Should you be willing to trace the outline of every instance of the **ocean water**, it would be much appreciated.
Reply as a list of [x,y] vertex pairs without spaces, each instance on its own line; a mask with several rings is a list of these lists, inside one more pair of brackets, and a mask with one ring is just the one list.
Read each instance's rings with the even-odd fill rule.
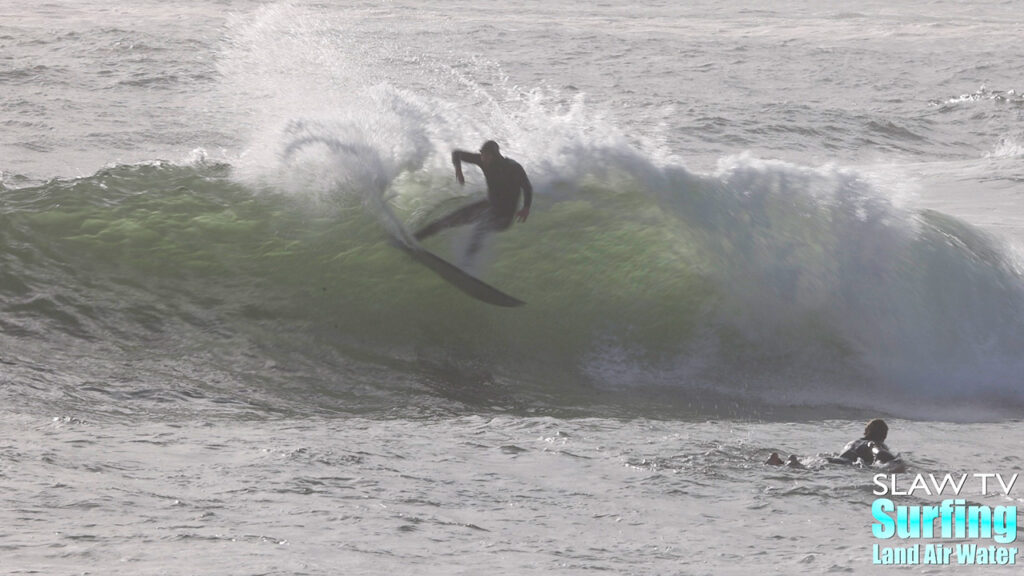
[[[828,465],[827,459],[881,415],[909,474],[1018,474],[1024,394],[1024,85],[1021,2],[834,3],[575,3],[146,1],[117,6],[86,1],[34,4],[0,2],[0,574],[500,574],[997,573],[1019,571],[1017,566],[880,566],[873,563],[873,474],[891,470]],[[448,160],[452,148],[474,149],[489,138],[525,167],[536,189],[530,219],[491,239],[473,272],[528,303],[511,311],[472,301],[388,243],[397,225],[412,228],[482,195],[484,178],[471,166],[460,188]],[[1004,494],[995,487],[963,494],[974,505],[1021,505],[1024,484]],[[457,261],[468,235],[457,229],[425,242],[429,249]],[[770,452],[798,455],[803,468],[764,466]],[[898,496],[905,505],[935,505],[943,494]]]

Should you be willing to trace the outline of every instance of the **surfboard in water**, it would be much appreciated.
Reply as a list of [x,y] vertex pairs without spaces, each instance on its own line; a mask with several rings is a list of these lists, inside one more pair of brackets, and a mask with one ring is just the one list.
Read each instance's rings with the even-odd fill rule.
[[393,244],[407,253],[415,260],[433,271],[439,276],[466,294],[476,299],[489,304],[505,307],[518,307],[526,303],[495,288],[447,261],[419,246],[407,244],[400,238],[395,238]]

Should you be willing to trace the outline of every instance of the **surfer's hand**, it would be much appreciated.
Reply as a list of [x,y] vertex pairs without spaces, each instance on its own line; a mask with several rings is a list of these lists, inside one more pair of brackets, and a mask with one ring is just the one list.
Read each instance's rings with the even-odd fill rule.
[[464,185],[465,181],[464,176],[462,172],[461,167],[456,167],[456,178],[458,182],[460,185]]
[[530,212],[530,208],[525,207],[516,214],[516,220],[519,222],[525,222],[528,217]]

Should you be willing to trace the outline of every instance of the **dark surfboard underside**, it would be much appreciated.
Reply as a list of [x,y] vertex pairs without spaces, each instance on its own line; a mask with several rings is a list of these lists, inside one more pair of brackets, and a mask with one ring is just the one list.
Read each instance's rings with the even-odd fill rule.
[[493,287],[434,254],[422,248],[410,246],[399,240],[394,243],[414,259],[433,271],[442,278],[466,294],[480,301],[497,306],[508,307],[524,306],[524,302]]

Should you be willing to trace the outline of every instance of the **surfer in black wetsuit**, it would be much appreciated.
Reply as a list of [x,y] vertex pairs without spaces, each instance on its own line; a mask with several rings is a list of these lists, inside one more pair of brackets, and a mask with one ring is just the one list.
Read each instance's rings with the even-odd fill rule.
[[[848,443],[838,457],[829,457],[825,459],[830,463],[839,464],[856,464],[859,460],[866,465],[879,464],[886,464],[891,472],[903,471],[904,466],[897,456],[892,453],[884,443],[887,437],[888,427],[885,421],[881,419],[873,419],[866,425],[863,437]],[[789,467],[804,468],[804,466],[795,455],[791,455],[788,460],[783,461],[777,452],[772,452],[765,465],[780,466],[784,464]]]
[[887,437],[888,427],[883,419],[873,419],[866,425],[863,438],[852,441],[845,446],[843,451],[838,458],[830,458],[830,462],[841,463],[855,463],[859,459],[868,465],[875,463],[884,464],[896,459],[884,442]]
[[[469,245],[466,250],[466,260],[470,259],[479,249],[483,240],[488,234],[507,229],[514,221],[525,222],[529,215],[532,202],[532,186],[522,166],[515,161],[501,155],[498,144],[492,140],[483,144],[478,153],[456,150],[452,151],[452,159],[455,169],[456,178],[461,186],[465,183],[461,163],[467,162],[481,167],[487,183],[487,198],[463,207],[425,226],[414,234],[416,240],[422,240],[445,229],[472,223],[476,223]],[[521,192],[523,197],[523,208],[518,209]]]

